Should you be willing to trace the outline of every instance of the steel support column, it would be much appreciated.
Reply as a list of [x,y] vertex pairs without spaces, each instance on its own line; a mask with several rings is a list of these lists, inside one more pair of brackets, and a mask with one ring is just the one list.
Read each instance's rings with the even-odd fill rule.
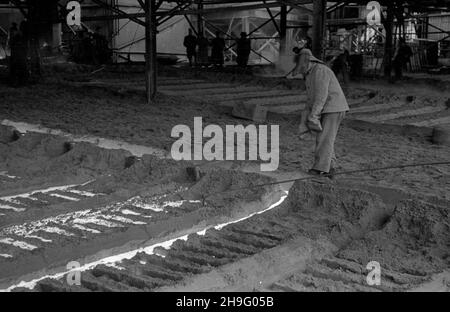
[[313,13],[313,30],[312,47],[312,51],[313,55],[320,59],[323,59],[324,53],[324,47],[325,26],[326,20],[326,10],[327,0],[314,0]]
[[[197,14],[197,33],[200,35],[204,35],[204,22],[202,17],[202,13],[198,13],[200,14]],[[201,12],[203,9],[203,4],[202,0],[199,0],[198,4],[197,5],[197,10]]]
[[287,6],[283,4],[280,8],[280,25],[279,30],[280,28],[280,35],[279,33],[280,39],[280,48],[279,55],[281,56],[285,54],[286,50],[286,46],[287,40],[286,36],[287,32]]
[[145,0],[145,11],[146,15],[145,22],[145,49],[146,71],[146,88],[147,104],[153,104],[156,93],[156,63],[156,28],[157,26],[155,12],[156,7],[155,4],[155,0]]
[[393,35],[394,13],[394,8],[393,4],[389,1],[387,8],[387,13],[386,18],[384,22],[384,25],[386,33],[385,50],[384,63],[384,76],[390,80],[392,68],[392,59],[394,51],[393,42]]

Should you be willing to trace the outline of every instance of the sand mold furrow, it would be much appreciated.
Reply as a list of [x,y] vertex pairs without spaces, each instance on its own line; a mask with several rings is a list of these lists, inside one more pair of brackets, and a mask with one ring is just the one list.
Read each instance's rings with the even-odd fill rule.
[[[351,190],[331,185],[317,185],[301,182],[291,189],[290,195],[280,208],[225,227],[221,230],[208,230],[201,235],[189,236],[186,242],[178,241],[167,252],[163,258],[153,255],[139,254],[129,262],[118,263],[126,268],[129,264],[135,272],[140,266],[151,265],[155,271],[159,266],[169,271],[182,272],[190,272],[180,287],[184,289],[195,289],[195,281],[201,281],[203,277],[219,275],[227,268],[239,267],[239,263],[251,262],[252,257],[258,257],[261,253],[269,255],[271,249],[276,250],[295,237],[297,244],[302,241],[303,234],[309,236],[304,241],[327,238],[338,251],[336,258],[333,253],[316,261],[306,262],[303,269],[292,268],[294,273],[287,277],[261,277],[264,283],[272,283],[274,288],[301,290],[320,290],[377,291],[406,290],[423,282],[431,264],[424,262],[417,262],[418,257],[426,257],[430,249],[442,250],[449,227],[434,227],[435,222],[444,221],[448,223],[448,213],[436,206],[423,202],[410,200],[397,202],[394,209],[386,206],[378,195],[363,191]],[[378,259],[383,265],[387,280],[379,287],[369,287],[365,281],[366,264],[364,259]],[[417,255],[403,255],[394,259],[378,258],[384,253],[392,257],[390,244],[381,241],[392,240],[397,244],[417,242]],[[139,281],[132,277],[127,281],[127,271],[119,271],[115,269],[101,269],[113,272],[117,276],[121,274],[120,282],[132,286]],[[149,284],[143,281],[139,288],[163,287],[163,289],[179,289],[175,286],[159,286],[164,282]],[[225,289],[240,286],[235,284],[222,285],[219,279],[209,279],[209,288],[214,289],[215,282]],[[285,256],[276,253],[267,261],[276,263]],[[381,247],[381,254],[370,256],[373,245]],[[226,249],[239,251],[232,257],[227,257]],[[443,263],[437,258],[433,265],[442,268]],[[415,236],[419,229],[423,236]],[[215,271],[212,267],[220,267],[220,271]],[[277,223],[284,226],[273,227]],[[421,223],[415,222],[421,218]]]

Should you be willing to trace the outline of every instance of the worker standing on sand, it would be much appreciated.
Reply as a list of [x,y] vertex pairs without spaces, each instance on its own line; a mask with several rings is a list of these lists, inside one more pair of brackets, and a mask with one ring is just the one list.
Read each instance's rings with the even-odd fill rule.
[[10,39],[9,45],[11,50],[10,65],[10,79],[11,85],[15,87],[19,87],[24,85],[28,83],[29,77],[28,58],[29,46],[28,37],[27,24],[24,20],[20,25],[20,28],[13,33]]
[[221,36],[220,32],[218,30],[216,33],[216,38],[213,39],[211,43],[212,47],[211,58],[212,63],[218,67],[222,67],[224,63],[224,57],[225,41]]
[[109,47],[107,38],[101,33],[101,27],[97,26],[94,33],[92,33],[93,58],[94,64],[98,65],[99,64],[104,64],[108,63],[111,59],[111,55]]
[[247,66],[251,49],[251,42],[249,38],[247,38],[247,33],[245,32],[241,32],[240,37],[236,42],[237,47],[236,51],[237,55],[236,61],[238,65],[239,66],[244,68]]
[[198,37],[198,51],[197,64],[201,67],[207,67],[209,64],[209,41],[204,35],[200,33]]
[[18,31],[18,27],[17,23],[13,22],[11,25],[11,27],[9,29],[6,45],[6,48],[9,49],[10,49],[11,43],[11,39],[15,36]]
[[[6,46],[7,50],[10,50],[10,54],[11,52],[11,45],[15,45],[14,44],[15,37],[18,32],[18,24],[13,22],[9,30],[8,35]],[[10,56],[10,63],[9,67],[10,77],[11,80],[13,76],[15,71],[15,66],[13,57],[14,57],[11,53]]]
[[344,49],[343,53],[341,53],[337,56],[335,58],[333,62],[332,63],[332,67],[331,67],[336,76],[339,74],[342,74],[342,79],[344,86],[347,86],[349,82],[350,78],[349,77],[349,61],[350,55],[347,49]]
[[184,38],[184,42],[183,43],[186,48],[186,52],[189,63],[189,66],[193,67],[193,59],[196,63],[196,51],[197,41],[197,37],[194,36],[191,29],[189,29],[189,34]]
[[395,79],[397,80],[402,79],[403,75],[403,68],[406,67],[406,66],[413,54],[411,47],[408,46],[404,38],[400,38],[399,43],[399,45],[395,53],[393,60],[393,65],[395,73]]
[[316,139],[315,158],[313,168],[309,170],[309,174],[316,175],[333,174],[336,167],[336,158],[334,150],[334,144],[340,124],[349,108],[348,104],[342,89],[333,71],[322,62],[313,56],[311,50],[303,48],[298,52],[297,63],[292,75],[302,74],[305,78],[308,101],[307,107],[303,110],[299,129],[301,137],[311,131],[317,133]]

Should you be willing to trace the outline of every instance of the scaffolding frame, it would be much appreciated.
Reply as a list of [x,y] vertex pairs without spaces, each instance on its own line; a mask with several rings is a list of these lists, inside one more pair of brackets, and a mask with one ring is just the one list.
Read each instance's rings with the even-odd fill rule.
[[[148,103],[153,103],[156,93],[156,41],[157,27],[175,16],[181,15],[187,19],[191,28],[198,34],[204,32],[205,24],[212,25],[204,18],[207,13],[218,13],[228,11],[239,11],[261,9],[266,9],[270,18],[250,33],[249,36],[257,30],[269,23],[273,23],[277,31],[280,42],[280,50],[285,49],[287,24],[287,14],[294,9],[301,9],[313,15],[312,29],[313,29],[312,45],[313,54],[322,58],[325,48],[323,40],[326,28],[326,14],[347,5],[350,1],[304,0],[170,0],[136,0],[136,6],[142,9],[143,13],[128,13],[104,0],[90,0],[95,4],[111,12],[109,15],[82,17],[82,22],[91,21],[126,19],[145,27],[146,91]],[[406,7],[410,12],[425,13],[440,10],[450,10],[450,0],[423,0],[419,2],[410,0],[379,0],[380,4],[387,8],[386,16],[382,15],[382,22],[386,30],[385,55],[385,76],[390,77],[391,67],[391,61],[393,53],[393,42],[395,21],[402,22],[404,18],[403,13]],[[29,18],[30,0],[24,3],[17,0],[9,0],[10,5],[20,10],[25,17]],[[446,34],[442,40],[450,39],[450,32],[431,24],[425,19],[428,26]],[[197,16],[197,27],[194,27],[188,17],[192,15]],[[353,0],[350,2],[365,6],[368,0]],[[169,9],[162,9],[163,1],[175,5]],[[280,9],[276,15],[270,9],[275,7]],[[229,7],[217,7],[225,4]],[[233,45],[226,48],[231,50]],[[273,40],[272,36],[266,40]],[[275,19],[279,16],[279,22]]]

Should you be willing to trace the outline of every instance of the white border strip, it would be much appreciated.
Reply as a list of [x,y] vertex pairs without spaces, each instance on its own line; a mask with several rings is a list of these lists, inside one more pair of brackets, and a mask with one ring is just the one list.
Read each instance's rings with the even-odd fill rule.
[[123,141],[107,139],[90,135],[84,136],[75,135],[56,129],[47,128],[40,125],[31,124],[23,122],[16,122],[5,119],[1,123],[1,125],[15,127],[20,133],[32,132],[56,135],[64,137],[74,142],[86,142],[91,143],[99,147],[107,149],[121,149],[129,151],[132,154],[137,157],[141,157],[145,154],[148,154],[156,156],[160,158],[170,158],[170,153],[162,149],[155,148],[139,145],[131,144]]

